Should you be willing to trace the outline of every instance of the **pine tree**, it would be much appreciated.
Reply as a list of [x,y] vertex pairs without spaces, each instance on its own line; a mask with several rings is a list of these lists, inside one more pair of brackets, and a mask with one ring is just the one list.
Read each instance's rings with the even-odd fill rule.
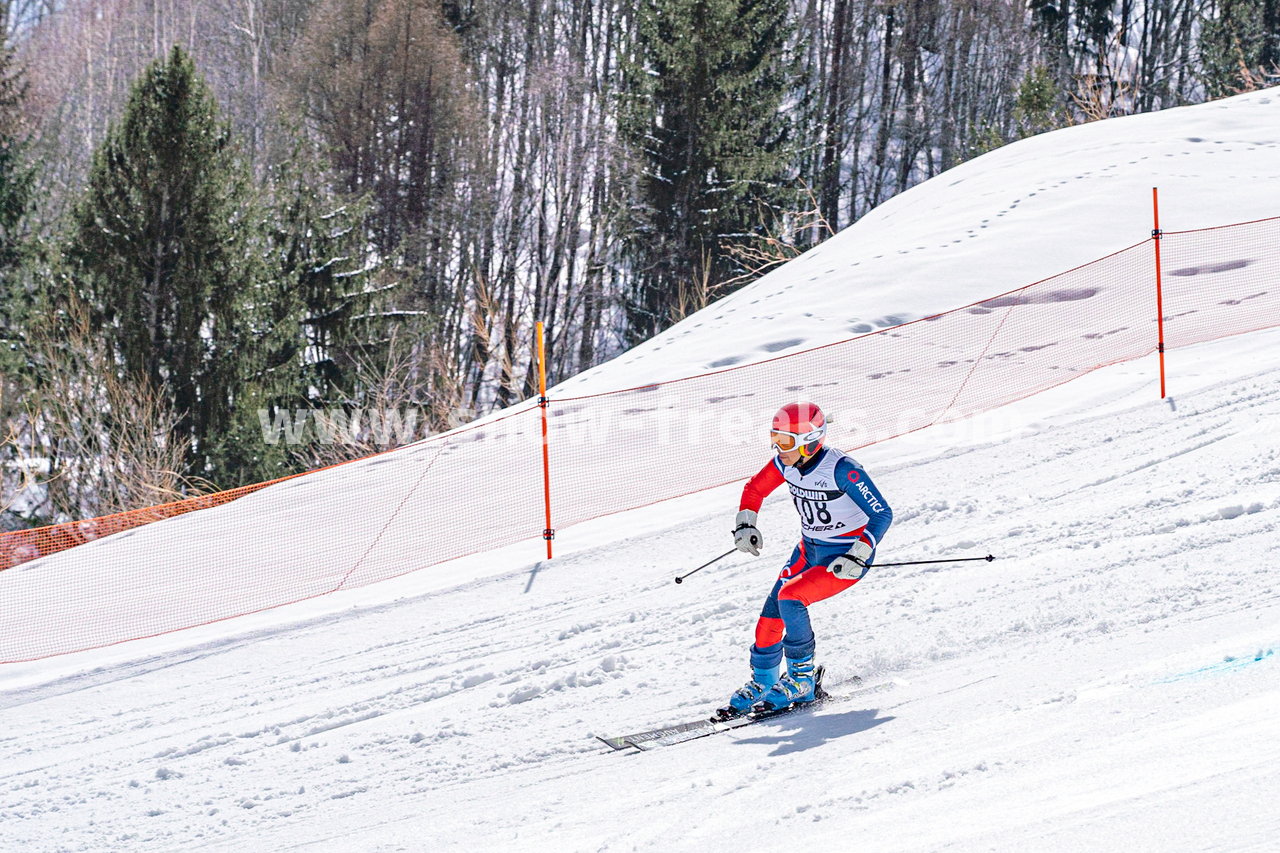
[[134,84],[121,119],[109,128],[104,142],[95,153],[85,192],[73,215],[73,233],[67,253],[101,330],[117,352],[124,373],[167,389],[179,418],[178,432],[192,441],[191,472],[228,484],[258,473],[253,453],[233,452],[226,439],[233,425],[257,422],[236,406],[256,402],[246,383],[268,366],[254,361],[262,355],[261,343],[277,330],[276,307],[263,279],[263,246],[246,168],[207,85],[184,50],[174,47],[167,57],[151,64]]
[[1201,78],[1209,98],[1222,97],[1255,86],[1280,73],[1280,0],[1220,0],[1217,17],[1206,21],[1201,32],[1200,45],[1202,67]]
[[34,171],[27,163],[26,135],[21,117],[26,88],[21,72],[15,69],[14,53],[7,40],[9,26],[7,5],[0,5],[0,532],[23,523],[10,512],[14,496],[20,494],[29,483],[27,469],[12,465],[14,458],[28,455],[15,433],[15,416],[24,406],[25,393],[16,393],[17,377],[26,372],[27,326],[32,302],[24,278],[24,267],[29,255],[29,241],[25,232],[27,216],[32,206]]
[[1059,91],[1052,75],[1046,67],[1038,65],[1028,70],[1018,87],[1012,117],[1018,138],[1023,138],[1067,126],[1070,122],[1060,103]]
[[1114,14],[1115,0],[1076,0],[1075,9],[1075,38],[1081,51],[1086,55],[1092,55],[1095,67],[1101,69],[1105,61],[1108,42],[1115,27]]
[[1072,5],[1071,0],[1028,0],[1028,8],[1031,14],[1033,29],[1038,32],[1044,41],[1051,59],[1051,66],[1050,70],[1060,89],[1065,90],[1071,86],[1074,68],[1071,54],[1070,27],[1072,15],[1071,10]]
[[272,269],[284,296],[296,299],[307,355],[300,363],[309,398],[296,401],[295,405],[338,405],[358,384],[358,364],[364,358],[378,358],[387,339],[389,321],[379,313],[389,288],[375,286],[370,277],[378,267],[368,256],[365,203],[359,199],[344,199],[327,188],[319,166],[301,145],[295,147],[286,161],[270,169],[274,198],[271,217]]
[[35,172],[26,159],[26,135],[22,126],[22,107],[27,86],[15,66],[13,50],[7,42],[7,21],[0,15],[0,80],[0,374],[20,367],[22,362],[21,349],[25,314],[29,308],[29,296],[21,283],[19,273],[27,252],[28,242],[24,229],[27,215],[31,209]]
[[1259,52],[1259,63],[1263,70],[1274,80],[1276,76],[1280,74],[1280,0],[1261,0],[1261,11],[1263,39]]
[[620,124],[625,137],[637,153],[641,175],[636,190],[637,207],[630,250],[635,269],[628,304],[630,341],[641,341],[670,324],[679,293],[691,286],[716,285],[744,272],[734,265],[729,246],[747,243],[792,204],[793,194],[787,189],[795,157],[789,146],[791,130],[783,102],[795,88],[795,65],[785,49],[791,30],[788,0],[645,0],[637,12],[635,54],[628,66]]

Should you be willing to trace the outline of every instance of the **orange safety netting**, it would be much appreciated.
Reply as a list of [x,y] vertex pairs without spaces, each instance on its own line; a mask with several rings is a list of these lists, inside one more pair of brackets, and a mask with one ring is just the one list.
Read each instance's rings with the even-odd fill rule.
[[137,527],[198,510],[218,506],[281,481],[273,480],[172,502],[79,521],[64,523],[42,528],[0,534],[0,570],[14,566]]
[[[100,519],[0,535],[0,570],[0,595],[0,663],[35,659],[193,627],[380,581],[543,534],[540,410],[533,400],[502,415],[389,453],[293,478]],[[557,528],[743,479],[755,472],[767,456],[760,427],[787,400],[812,399],[828,412],[831,444],[848,450],[999,407],[1106,366],[1150,354],[1157,349],[1154,243],[1149,239],[1093,263],[953,311],[807,351],[697,376],[601,394],[552,399],[549,405],[552,515]],[[1168,349],[1280,325],[1280,218],[1210,229],[1163,233],[1165,336]],[[36,559],[78,545],[84,559],[49,561]]]

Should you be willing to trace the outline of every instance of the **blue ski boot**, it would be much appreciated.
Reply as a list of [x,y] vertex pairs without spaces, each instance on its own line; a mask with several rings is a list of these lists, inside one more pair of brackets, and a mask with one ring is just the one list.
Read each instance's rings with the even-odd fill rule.
[[749,713],[754,705],[779,681],[780,665],[766,668],[752,667],[753,676],[751,680],[733,694],[727,706],[717,709],[715,719],[729,719]]
[[813,702],[818,696],[819,685],[812,654],[802,659],[787,659],[788,673],[777,681],[752,707],[754,713],[773,713],[795,705]]

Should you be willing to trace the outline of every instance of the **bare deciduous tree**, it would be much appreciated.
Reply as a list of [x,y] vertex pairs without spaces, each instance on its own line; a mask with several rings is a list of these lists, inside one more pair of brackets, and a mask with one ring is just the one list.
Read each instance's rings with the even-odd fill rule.
[[178,416],[169,406],[165,393],[142,380],[122,377],[115,359],[91,330],[87,308],[73,299],[67,312],[34,328],[30,350],[42,379],[40,388],[27,395],[30,414],[30,452],[48,460],[47,480],[42,484],[48,508],[44,515],[53,520],[86,518],[145,507],[213,491],[207,483],[181,475],[188,446],[175,435]]
[[449,429],[469,420],[470,413],[463,409],[462,385],[446,368],[447,355],[429,341],[416,341],[405,335],[394,335],[379,357],[359,357],[356,372],[359,388],[350,395],[350,406],[341,411],[315,411],[299,413],[311,419],[309,431],[304,425],[295,425],[304,441],[291,452],[305,468],[323,467],[362,458],[409,443],[425,433]]

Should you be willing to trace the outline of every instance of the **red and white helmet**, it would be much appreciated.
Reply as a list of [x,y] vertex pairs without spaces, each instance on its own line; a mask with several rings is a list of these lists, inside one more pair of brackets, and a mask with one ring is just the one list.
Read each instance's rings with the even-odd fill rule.
[[802,457],[812,457],[822,448],[826,429],[825,417],[817,405],[807,402],[787,403],[774,415],[770,437],[778,452],[786,452],[798,449]]

